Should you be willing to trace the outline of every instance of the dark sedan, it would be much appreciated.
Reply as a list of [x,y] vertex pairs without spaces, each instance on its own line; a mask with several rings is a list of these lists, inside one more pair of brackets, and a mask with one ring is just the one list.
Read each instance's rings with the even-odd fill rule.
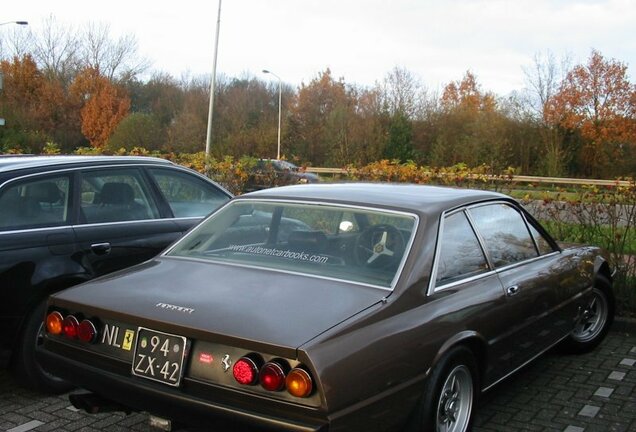
[[319,178],[317,174],[307,172],[303,169],[288,161],[277,159],[259,159],[251,170],[245,185],[245,191],[249,192],[271,187],[287,185],[314,183],[318,182]]
[[0,319],[0,357],[9,358],[12,368],[24,383],[41,390],[62,391],[69,388],[68,384],[47,373],[34,361],[34,346],[41,340],[39,336],[47,295],[107,273],[142,262],[155,256],[207,215],[230,199],[230,193],[200,174],[162,159],[145,157],[81,156],[26,156],[0,156]]
[[73,395],[73,403],[93,411],[116,405],[122,409],[147,411],[162,418],[204,425],[212,417],[290,431],[344,431],[399,430],[407,425],[416,431],[468,431],[478,395],[555,345],[576,353],[591,350],[604,338],[614,314],[610,267],[596,246],[561,247],[513,200],[498,193],[409,185],[365,184],[332,184],[282,187],[236,197],[156,259],[51,296],[46,313],[47,336],[38,355],[53,371],[93,393]]

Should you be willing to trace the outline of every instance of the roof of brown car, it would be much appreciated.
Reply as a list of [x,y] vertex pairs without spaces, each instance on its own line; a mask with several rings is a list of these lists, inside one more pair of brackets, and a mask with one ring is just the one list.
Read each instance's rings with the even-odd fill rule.
[[497,199],[511,199],[505,195],[490,191],[410,184],[384,183],[323,183],[319,184],[298,185],[272,188],[250,193],[242,196],[238,199],[264,198],[271,199],[290,199],[328,202],[363,206],[367,205],[391,208],[397,208],[425,213],[435,213],[469,203]]

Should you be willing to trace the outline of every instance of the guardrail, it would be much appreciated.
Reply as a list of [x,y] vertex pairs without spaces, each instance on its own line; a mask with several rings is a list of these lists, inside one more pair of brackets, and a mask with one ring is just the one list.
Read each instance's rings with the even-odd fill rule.
[[[570,185],[584,185],[607,186],[630,186],[630,181],[618,180],[586,179],[574,178],[547,177],[516,175],[506,178],[513,182],[553,184]],[[307,167],[304,171],[319,174],[342,175],[348,175],[351,171],[342,168]],[[485,176],[488,178],[495,181],[503,179],[501,177],[493,176]]]

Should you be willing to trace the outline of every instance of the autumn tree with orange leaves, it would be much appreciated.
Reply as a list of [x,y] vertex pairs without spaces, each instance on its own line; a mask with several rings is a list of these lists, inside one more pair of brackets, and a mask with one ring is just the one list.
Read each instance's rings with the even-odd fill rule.
[[127,115],[130,108],[130,99],[123,88],[116,85],[100,74],[98,70],[88,67],[79,73],[71,86],[70,91],[76,101],[80,104],[81,128],[82,132],[89,141],[92,147],[99,149],[103,148],[121,120]]
[[573,133],[579,133],[584,141],[579,157],[583,174],[594,176],[613,174],[611,166],[621,162],[627,154],[633,154],[636,141],[636,121],[634,117],[636,96],[636,87],[627,80],[627,65],[614,59],[606,60],[597,50],[592,52],[587,64],[576,66],[568,73],[559,91],[551,101],[549,112],[552,120]]
[[48,80],[38,68],[31,55],[26,55],[20,58],[15,56],[11,61],[0,61],[0,71],[4,77],[5,84],[0,101],[0,117],[6,118],[7,125],[14,133],[9,135],[10,140],[9,147],[15,147],[24,146],[37,148],[42,146],[44,135],[49,135],[49,138],[54,137],[59,124],[68,120],[65,111],[65,99],[63,91],[59,83]]

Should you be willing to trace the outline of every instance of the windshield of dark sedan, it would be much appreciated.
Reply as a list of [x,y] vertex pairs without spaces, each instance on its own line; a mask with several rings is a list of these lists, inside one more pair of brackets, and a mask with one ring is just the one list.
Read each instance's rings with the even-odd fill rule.
[[365,208],[294,202],[235,200],[214,214],[186,236],[167,255],[258,267],[348,281],[386,288],[392,288],[412,240],[417,223],[417,217],[412,214]]

